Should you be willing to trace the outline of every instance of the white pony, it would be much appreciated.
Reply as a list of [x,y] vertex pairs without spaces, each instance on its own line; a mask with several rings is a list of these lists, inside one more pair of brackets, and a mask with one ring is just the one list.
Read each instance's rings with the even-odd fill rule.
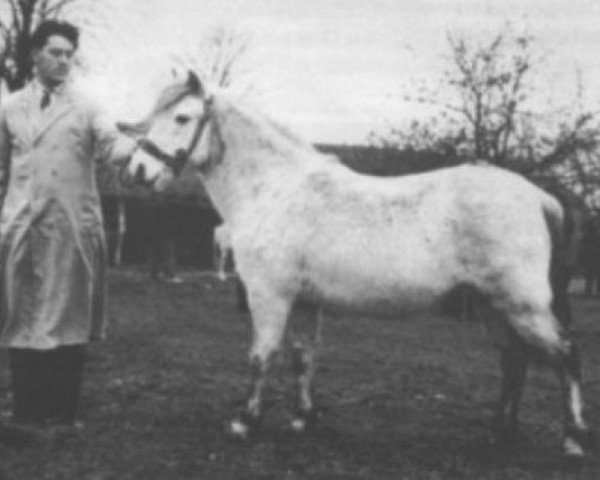
[[[122,125],[124,131],[143,133],[127,172],[159,189],[180,173],[199,175],[219,213],[228,226],[238,272],[247,287],[254,331],[250,355],[252,388],[243,412],[230,423],[230,433],[245,439],[261,416],[263,389],[271,356],[280,346],[290,311],[297,303],[312,304],[326,309],[396,317],[400,322],[407,314],[439,306],[450,291],[466,285],[479,292],[480,304],[486,307],[486,318],[501,353],[502,389],[494,427],[499,439],[511,439],[516,430],[518,408],[528,364],[534,358],[544,361],[557,372],[563,391],[564,429],[563,451],[569,456],[583,457],[587,428],[583,420],[578,353],[565,328],[569,316],[566,292],[560,288],[562,209],[555,199],[516,174],[492,166],[466,165],[397,178],[377,178],[354,173],[333,157],[323,155],[276,124],[228,99],[223,93],[207,96],[198,78],[191,72],[189,78],[162,91],[152,112],[145,121],[135,127]],[[309,388],[315,365],[311,355],[297,355],[298,403],[293,426],[301,431],[314,410]]]

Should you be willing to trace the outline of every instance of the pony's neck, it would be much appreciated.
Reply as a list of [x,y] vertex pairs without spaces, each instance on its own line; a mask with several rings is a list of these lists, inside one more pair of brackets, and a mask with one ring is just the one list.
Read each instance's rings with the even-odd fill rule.
[[225,99],[221,104],[220,113],[217,114],[221,132],[223,136],[227,136],[226,143],[229,147],[238,147],[245,151],[255,152],[266,160],[270,159],[276,164],[289,164],[300,161],[304,163],[306,155],[316,153],[311,145],[293,134],[284,127],[258,113],[250,112],[242,108],[237,107]]
[[300,171],[319,164],[318,154],[311,146],[296,138],[284,129],[261,117],[247,114],[228,105],[217,113],[217,121],[219,125],[219,133],[225,146],[223,157],[216,166],[203,174],[205,185],[215,206],[224,220],[234,224],[235,218],[242,215],[265,195],[285,195],[292,183],[298,179]]

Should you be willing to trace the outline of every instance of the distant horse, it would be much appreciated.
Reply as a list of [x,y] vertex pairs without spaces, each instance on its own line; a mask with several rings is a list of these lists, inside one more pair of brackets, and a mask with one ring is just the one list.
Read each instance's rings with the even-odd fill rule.
[[564,282],[564,288],[568,290],[570,284],[581,271],[586,269],[586,232],[590,219],[590,214],[584,203],[572,193],[564,187],[551,180],[542,178],[534,178],[534,182],[558,200],[564,212],[564,240],[565,250],[564,261],[565,267],[564,274],[562,278]]
[[223,281],[227,279],[227,271],[230,270],[233,262],[232,251],[229,229],[225,223],[223,223],[214,228],[213,239],[213,254],[214,258],[213,262],[218,278]]
[[600,295],[600,232],[598,228],[598,222],[596,218],[591,218],[586,221],[583,231],[579,252],[578,265],[585,281],[584,293],[588,296],[596,295]]
[[[224,282],[227,278],[227,271],[231,270],[235,271],[235,263],[229,229],[225,222],[215,228],[213,236],[213,247],[214,261],[213,261],[218,278]],[[249,312],[246,289],[242,281],[236,271],[234,280],[235,282],[236,294],[238,310],[245,313]]]
[[[251,390],[244,409],[229,425],[230,434],[245,439],[261,417],[263,389],[272,355],[281,345],[289,313],[297,302],[310,303],[334,311],[395,317],[400,322],[407,314],[440,306],[448,292],[466,284],[477,291],[501,356],[501,394],[493,429],[499,439],[512,438],[516,430],[518,409],[528,365],[534,358],[549,364],[560,378],[564,416],[564,454],[575,457],[584,457],[587,428],[583,419],[578,352],[562,322],[567,311],[566,293],[556,281],[561,271],[563,214],[558,201],[518,175],[492,166],[466,165],[396,178],[377,178],[352,172],[335,158],[319,153],[285,129],[229,98],[224,92],[207,95],[197,76],[190,72],[188,80],[163,89],[150,116],[136,126],[121,125],[122,131],[143,132],[127,170],[130,175],[161,190],[178,174],[199,174],[220,215],[228,225],[238,272],[247,287],[254,333],[250,350]],[[298,405],[293,427],[302,431],[314,410],[309,388],[314,366],[311,355],[298,357]]]

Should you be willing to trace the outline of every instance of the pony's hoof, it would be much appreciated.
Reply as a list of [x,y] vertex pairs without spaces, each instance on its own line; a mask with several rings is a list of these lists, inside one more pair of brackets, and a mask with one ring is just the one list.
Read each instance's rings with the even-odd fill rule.
[[583,460],[585,458],[586,454],[584,449],[580,443],[571,437],[567,437],[563,442],[562,449],[563,453],[563,457],[569,461],[575,461],[575,462]]
[[291,420],[289,425],[292,432],[299,434],[303,433],[306,431],[308,424],[307,420],[305,418],[297,417]]
[[586,452],[596,449],[597,443],[597,438],[593,431],[586,427],[582,427],[577,429],[574,428],[567,430],[563,441],[562,448],[563,457],[571,464],[580,462],[587,457]]
[[319,416],[319,412],[314,408],[305,412],[301,410],[296,412],[294,416],[290,421],[289,426],[292,432],[300,434],[305,432],[316,424]]
[[234,419],[227,425],[226,432],[228,436],[232,439],[240,441],[247,441],[250,437],[250,427],[246,423],[239,419]]

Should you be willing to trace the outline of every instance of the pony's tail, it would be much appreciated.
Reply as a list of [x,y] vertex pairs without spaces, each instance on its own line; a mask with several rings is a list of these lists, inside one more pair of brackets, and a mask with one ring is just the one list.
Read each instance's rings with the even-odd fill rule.
[[572,320],[571,307],[568,294],[569,281],[571,277],[567,260],[569,242],[574,230],[565,216],[566,212],[560,203],[553,198],[548,198],[549,201],[544,202],[543,207],[544,215],[551,239],[551,257],[550,262],[549,277],[552,293],[552,300],[551,309],[555,316],[566,330],[570,330]]
[[569,231],[565,226],[563,209],[560,203],[550,196],[546,196],[542,202],[542,210],[550,238],[550,261],[548,273],[552,296],[550,308],[553,317],[550,328],[537,328],[540,326],[526,324],[523,329],[513,325],[513,331],[517,343],[525,347],[531,360],[540,365],[557,364],[567,357],[572,347],[570,340],[571,320],[571,309],[568,294],[568,286],[569,278],[567,266],[567,242]]

